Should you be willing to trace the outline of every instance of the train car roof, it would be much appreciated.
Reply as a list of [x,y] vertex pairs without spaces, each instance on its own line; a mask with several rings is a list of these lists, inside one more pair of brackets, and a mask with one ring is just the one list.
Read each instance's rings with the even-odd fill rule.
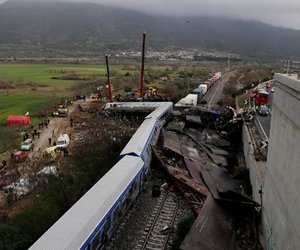
[[179,100],[175,105],[175,107],[180,107],[195,106],[197,105],[198,95],[196,94],[188,94],[187,96]]
[[148,140],[153,132],[155,128],[156,119],[145,119],[138,129],[137,129],[135,133],[127,144],[122,151],[120,155],[121,156],[125,155],[130,154],[138,156],[141,156],[142,153]]
[[121,195],[126,189],[129,183],[133,180],[136,175],[143,168],[144,163],[140,158],[132,156],[125,156],[104,176],[78,201],[43,235],[29,248],[32,249],[41,249],[45,250],[62,249],[79,249],[88,238],[93,231],[111,208],[115,202],[119,199]]
[[104,107],[105,110],[111,108],[119,107],[134,108],[141,108],[145,107],[154,108],[158,107],[161,103],[162,102],[108,102],[110,103],[106,103]]
[[168,110],[173,109],[173,103],[171,102],[161,102],[161,104],[157,107],[159,108],[157,108],[146,117],[146,119],[149,118],[160,119]]

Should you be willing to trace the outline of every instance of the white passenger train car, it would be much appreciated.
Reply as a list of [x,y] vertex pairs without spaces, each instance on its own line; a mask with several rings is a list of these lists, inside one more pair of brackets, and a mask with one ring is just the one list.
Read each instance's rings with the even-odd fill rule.
[[144,121],[132,137],[120,154],[120,159],[116,165],[104,176],[77,202],[43,235],[32,245],[30,249],[44,250],[77,249],[89,250],[102,248],[107,240],[111,235],[116,226],[120,221],[129,207],[133,203],[141,189],[143,183],[149,173],[152,152],[152,145],[156,144],[160,130],[167,114],[173,110],[173,103],[169,102],[162,102],[160,103],[111,103],[107,104],[106,108],[110,109],[110,105],[117,105],[134,107],[135,105],[144,106],[152,106],[157,108],[151,114],[146,117]]
[[72,250],[77,249],[100,249],[104,244],[106,239],[110,237],[114,228],[122,218],[132,202],[134,201],[140,190],[145,176],[145,164],[140,158],[132,156],[125,156],[102,178],[78,201],[39,239],[31,246],[30,250],[57,250],[68,249]]
[[167,114],[173,110],[173,103],[171,102],[161,102],[159,106],[144,119],[147,119],[152,118],[158,120],[162,118],[162,117],[167,115]]
[[127,144],[121,152],[120,157],[122,157],[126,155],[131,155],[139,157],[144,161],[147,168],[147,175],[148,173],[151,158],[150,157],[151,152],[151,148],[154,142],[153,140],[154,138],[154,133],[156,133],[156,120],[154,119],[147,119],[143,121],[143,122],[140,126]]

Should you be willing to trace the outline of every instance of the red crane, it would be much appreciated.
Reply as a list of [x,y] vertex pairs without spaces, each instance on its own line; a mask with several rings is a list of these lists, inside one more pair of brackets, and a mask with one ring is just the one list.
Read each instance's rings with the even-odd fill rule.
[[142,60],[141,71],[140,86],[140,96],[143,97],[144,95],[144,67],[145,51],[145,39],[146,35],[144,31],[143,35],[143,39],[142,54]]
[[105,58],[106,60],[107,74],[108,87],[109,93],[109,101],[111,102],[113,101],[112,92],[112,83],[110,77],[109,67],[108,60],[108,55],[106,55]]

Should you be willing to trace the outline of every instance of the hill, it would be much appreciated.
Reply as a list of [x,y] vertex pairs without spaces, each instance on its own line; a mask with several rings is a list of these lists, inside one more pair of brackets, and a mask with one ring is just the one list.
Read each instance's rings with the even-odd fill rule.
[[52,54],[57,55],[71,55],[76,56],[102,54],[108,51],[114,51],[128,49],[141,49],[141,34],[144,30],[147,34],[147,49],[162,50],[192,48],[201,49],[209,51],[217,50],[230,52],[246,56],[262,58],[300,58],[300,51],[298,45],[300,38],[300,31],[291,29],[274,27],[263,23],[257,22],[204,17],[190,18],[178,18],[150,15],[129,10],[104,6],[98,4],[86,3],[48,2],[10,0],[0,5],[0,48],[14,56],[14,53],[32,53],[38,55]]

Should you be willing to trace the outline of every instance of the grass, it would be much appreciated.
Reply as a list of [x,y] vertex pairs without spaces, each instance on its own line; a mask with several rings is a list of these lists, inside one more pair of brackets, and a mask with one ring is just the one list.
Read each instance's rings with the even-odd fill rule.
[[39,117],[36,113],[40,110],[44,108],[51,107],[55,103],[64,98],[68,94],[55,94],[44,91],[28,91],[14,90],[6,91],[0,90],[0,152],[5,151],[16,145],[19,138],[13,138],[9,141],[7,141],[7,135],[11,132],[7,130],[14,130],[6,128],[6,120],[9,115],[23,115],[27,112],[29,112],[31,119],[31,124],[36,125],[42,117]]
[[[52,77],[57,77],[66,76],[71,74],[75,74],[79,75],[83,77],[91,77],[95,76],[99,78],[100,76],[105,77],[105,72],[106,70],[104,65],[99,66],[93,65],[66,65],[62,64],[58,65],[52,64],[2,64],[0,67],[0,79],[5,80],[12,82],[16,84],[33,83],[55,87],[66,88],[70,87],[75,83],[79,82],[81,80],[62,80],[52,79]],[[121,72],[121,67],[116,67],[117,72]]]
[[34,114],[42,108],[59,100],[62,96],[50,94],[44,91],[14,91],[8,92],[0,91],[0,108],[1,106],[0,113],[0,126],[4,126],[7,116],[11,114],[18,115],[24,115],[27,111],[32,116],[34,120],[39,118]]
[[[13,139],[10,147],[7,141],[4,143],[4,136],[13,131],[6,128],[6,120],[9,115],[23,115],[28,111],[30,115],[32,124],[36,125],[42,118],[35,114],[45,107],[50,107],[61,99],[70,95],[70,90],[69,88],[80,82],[87,82],[83,80],[71,80],[53,79],[53,77],[59,78],[72,75],[78,76],[82,79],[99,79],[104,80],[106,77],[106,65],[66,64],[0,64],[0,79],[14,84],[16,89],[0,89],[0,153],[8,149],[15,144]],[[113,80],[125,75],[128,70],[122,65],[111,65],[110,69]],[[37,86],[42,85],[47,86],[47,88],[34,88],[35,83]],[[23,88],[21,85],[31,83],[30,87]],[[134,66],[133,70],[136,70]]]

